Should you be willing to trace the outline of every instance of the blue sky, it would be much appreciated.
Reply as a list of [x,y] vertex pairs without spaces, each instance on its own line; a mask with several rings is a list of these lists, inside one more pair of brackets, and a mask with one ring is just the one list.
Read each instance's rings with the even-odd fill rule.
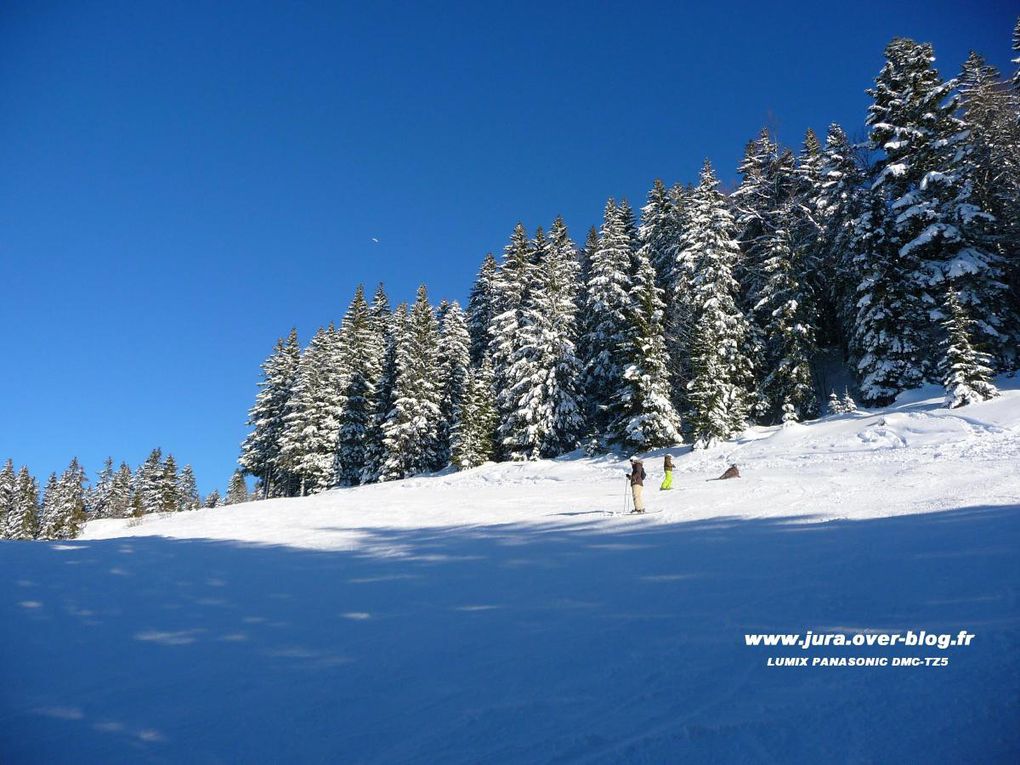
[[315,327],[340,317],[357,283],[385,282],[394,302],[412,297],[418,283],[428,282],[432,296],[464,299],[482,256],[503,246],[516,220],[532,229],[563,213],[576,241],[598,220],[607,196],[626,196],[639,208],[653,179],[692,181],[706,156],[732,184],[743,146],[766,123],[788,144],[799,145],[804,129],[839,121],[853,134],[860,131],[868,101],[864,92],[882,65],[882,47],[897,34],[932,41],[944,76],[954,75],[971,48],[1008,72],[1014,2],[922,2],[778,5],[763,3],[334,3],[6,2],[0,18],[0,321],[7,342],[0,374],[0,457],[27,464],[42,479],[77,455],[93,474],[106,454],[138,464],[156,444],[195,467],[202,491],[224,486],[233,468],[264,355],[293,324],[305,342]]

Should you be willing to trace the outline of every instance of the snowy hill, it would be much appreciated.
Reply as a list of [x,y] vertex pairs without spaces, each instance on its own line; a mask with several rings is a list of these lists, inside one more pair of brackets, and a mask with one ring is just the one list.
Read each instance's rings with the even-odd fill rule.
[[[754,428],[737,441],[704,452],[676,449],[676,491],[658,493],[662,451],[647,455],[649,517],[613,516],[624,508],[624,459],[574,456],[545,462],[486,465],[476,470],[142,520],[94,520],[74,543],[0,543],[0,670],[0,762],[636,762],[1015,761],[1020,754],[1020,600],[1020,385],[1002,379],[1002,398],[953,411],[940,408],[941,390],[918,390],[884,410],[836,416],[787,428]],[[810,631],[867,634],[915,631],[976,633],[973,645],[950,648],[765,648],[745,645],[745,633]],[[948,656],[946,667],[769,667],[769,656]],[[732,462],[740,465],[741,480],[708,482]]]

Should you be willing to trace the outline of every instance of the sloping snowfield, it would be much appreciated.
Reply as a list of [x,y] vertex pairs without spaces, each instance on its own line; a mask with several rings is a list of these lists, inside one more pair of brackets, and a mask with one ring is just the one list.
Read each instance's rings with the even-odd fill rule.
[[[1017,762],[1020,758],[1020,391],[1016,381],[1002,380],[1002,398],[951,412],[940,408],[939,390],[918,390],[886,410],[833,417],[790,428],[752,429],[740,440],[703,452],[676,449],[675,491],[658,492],[663,450],[646,456],[647,517],[623,516],[625,459],[575,457],[530,464],[505,464],[288,500],[261,502],[142,521],[95,521],[71,544],[0,542],[0,763],[481,762]],[[746,647],[744,633],[972,631],[973,644],[949,649]],[[946,657],[945,667],[771,667],[772,657]],[[731,462],[740,465],[741,480],[713,481]]]

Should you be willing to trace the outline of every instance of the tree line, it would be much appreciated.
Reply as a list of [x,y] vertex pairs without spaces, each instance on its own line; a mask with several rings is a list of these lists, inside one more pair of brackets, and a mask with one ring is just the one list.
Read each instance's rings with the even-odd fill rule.
[[24,465],[17,472],[10,458],[0,470],[0,539],[26,540],[37,539],[69,539],[77,537],[87,520],[110,518],[137,518],[154,513],[172,513],[246,502],[250,497],[242,472],[238,469],[232,477],[225,498],[215,488],[203,500],[199,495],[192,467],[186,464],[179,470],[172,454],[164,455],[157,447],[134,472],[124,461],[115,470],[113,459],[108,457],[95,482],[90,484],[85,471],[75,457],[63,474],[52,473],[41,492],[37,480]]
[[[839,125],[831,125],[823,142],[809,129],[798,152],[781,146],[766,129],[746,146],[738,189],[726,196],[707,161],[696,184],[670,186],[656,180],[638,219],[626,200],[608,200],[601,225],[577,248],[562,218],[532,234],[517,224],[500,260],[486,255],[464,309],[456,301],[431,304],[424,284],[413,303],[392,308],[381,284],[370,300],[359,286],[341,323],[319,329],[303,349],[294,330],[267,358],[239,461],[244,472],[257,478],[260,497],[290,496],[494,460],[527,460],[557,456],[578,448],[643,450],[687,441],[701,447],[732,436],[751,424],[793,423],[819,414],[817,359],[821,351],[837,352],[852,371],[862,403],[881,406],[928,380],[944,383],[949,407],[994,396],[993,374],[1017,369],[1020,307],[1020,71],[1008,82],[978,54],[972,52],[958,77],[945,80],[937,73],[932,45],[897,37],[885,49],[885,64],[869,91],[868,140],[854,143]],[[849,411],[855,404],[847,392],[830,411]],[[1020,51],[1020,20],[1012,44]]]

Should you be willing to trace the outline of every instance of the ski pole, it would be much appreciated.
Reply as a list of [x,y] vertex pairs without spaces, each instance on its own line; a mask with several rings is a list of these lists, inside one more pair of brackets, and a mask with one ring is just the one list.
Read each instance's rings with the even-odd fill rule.
[[624,509],[623,514],[627,514],[629,505],[629,479],[627,479],[625,483],[624,500]]

